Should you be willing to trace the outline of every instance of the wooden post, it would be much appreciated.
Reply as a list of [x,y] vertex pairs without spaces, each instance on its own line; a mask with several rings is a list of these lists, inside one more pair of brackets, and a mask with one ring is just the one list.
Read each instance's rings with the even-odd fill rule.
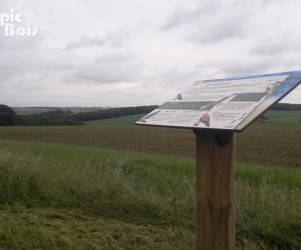
[[235,249],[235,212],[234,193],[235,187],[234,164],[235,140],[233,132],[213,130],[195,130],[196,138],[196,203],[197,245],[196,250],[231,250]]

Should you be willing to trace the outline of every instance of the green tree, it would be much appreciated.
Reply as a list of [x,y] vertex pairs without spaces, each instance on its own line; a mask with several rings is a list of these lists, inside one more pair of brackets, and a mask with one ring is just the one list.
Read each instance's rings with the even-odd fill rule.
[[16,115],[15,111],[11,108],[5,105],[1,104],[0,105],[0,126],[5,126],[14,125],[16,121]]

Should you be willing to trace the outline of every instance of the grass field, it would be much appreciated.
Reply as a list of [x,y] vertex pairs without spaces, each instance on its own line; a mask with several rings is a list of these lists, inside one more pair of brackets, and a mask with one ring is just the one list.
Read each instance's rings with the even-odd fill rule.
[[[188,130],[141,127],[131,125],[139,116],[132,116],[95,122],[87,126],[37,127],[0,127],[0,249],[194,249],[195,235],[194,212],[194,185],[195,181],[194,166],[194,134]],[[236,236],[237,249],[300,249],[301,239],[301,122],[272,122],[262,123],[258,122],[237,136],[236,195]]]
[[97,120],[86,122],[89,125],[103,126],[107,126],[112,127],[112,126],[116,127],[127,126],[132,126],[134,122],[138,120],[145,115],[137,114],[139,115],[134,115],[124,116],[116,118],[108,119]]
[[293,111],[280,111],[270,110],[272,111],[268,111],[265,115],[268,119],[268,122],[288,123],[301,123],[301,110]]
[[[52,248],[72,249],[194,249],[194,161],[190,159],[125,152],[73,146],[2,141],[0,145],[0,195],[1,207],[0,247],[14,249]],[[299,170],[291,170],[243,165],[237,165],[236,174],[236,210],[237,216],[236,220],[237,242],[239,249],[258,249],[260,245],[270,249],[275,245],[280,249],[296,249],[301,241],[300,229],[301,225],[301,174]]]

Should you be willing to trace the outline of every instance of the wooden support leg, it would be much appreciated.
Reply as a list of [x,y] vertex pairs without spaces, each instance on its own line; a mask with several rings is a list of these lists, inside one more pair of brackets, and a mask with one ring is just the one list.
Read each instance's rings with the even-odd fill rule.
[[235,221],[234,186],[235,182],[234,169],[234,164],[235,140],[233,132],[226,132],[202,130],[195,130],[196,138],[196,205],[197,243],[197,250],[231,250],[235,249]]

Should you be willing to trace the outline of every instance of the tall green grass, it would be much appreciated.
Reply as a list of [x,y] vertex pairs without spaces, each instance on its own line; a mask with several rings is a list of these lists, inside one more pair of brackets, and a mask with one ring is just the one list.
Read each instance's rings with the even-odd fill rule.
[[[142,249],[193,249],[195,225],[194,220],[195,184],[194,161],[189,159],[168,157],[81,147],[50,144],[36,144],[12,142],[0,142],[0,225],[0,247],[19,249],[24,245],[29,248],[57,248]],[[271,249],[275,246],[279,249],[298,249],[301,243],[301,173],[297,170],[265,168],[238,164],[236,171],[236,214],[237,246],[243,249]]]

